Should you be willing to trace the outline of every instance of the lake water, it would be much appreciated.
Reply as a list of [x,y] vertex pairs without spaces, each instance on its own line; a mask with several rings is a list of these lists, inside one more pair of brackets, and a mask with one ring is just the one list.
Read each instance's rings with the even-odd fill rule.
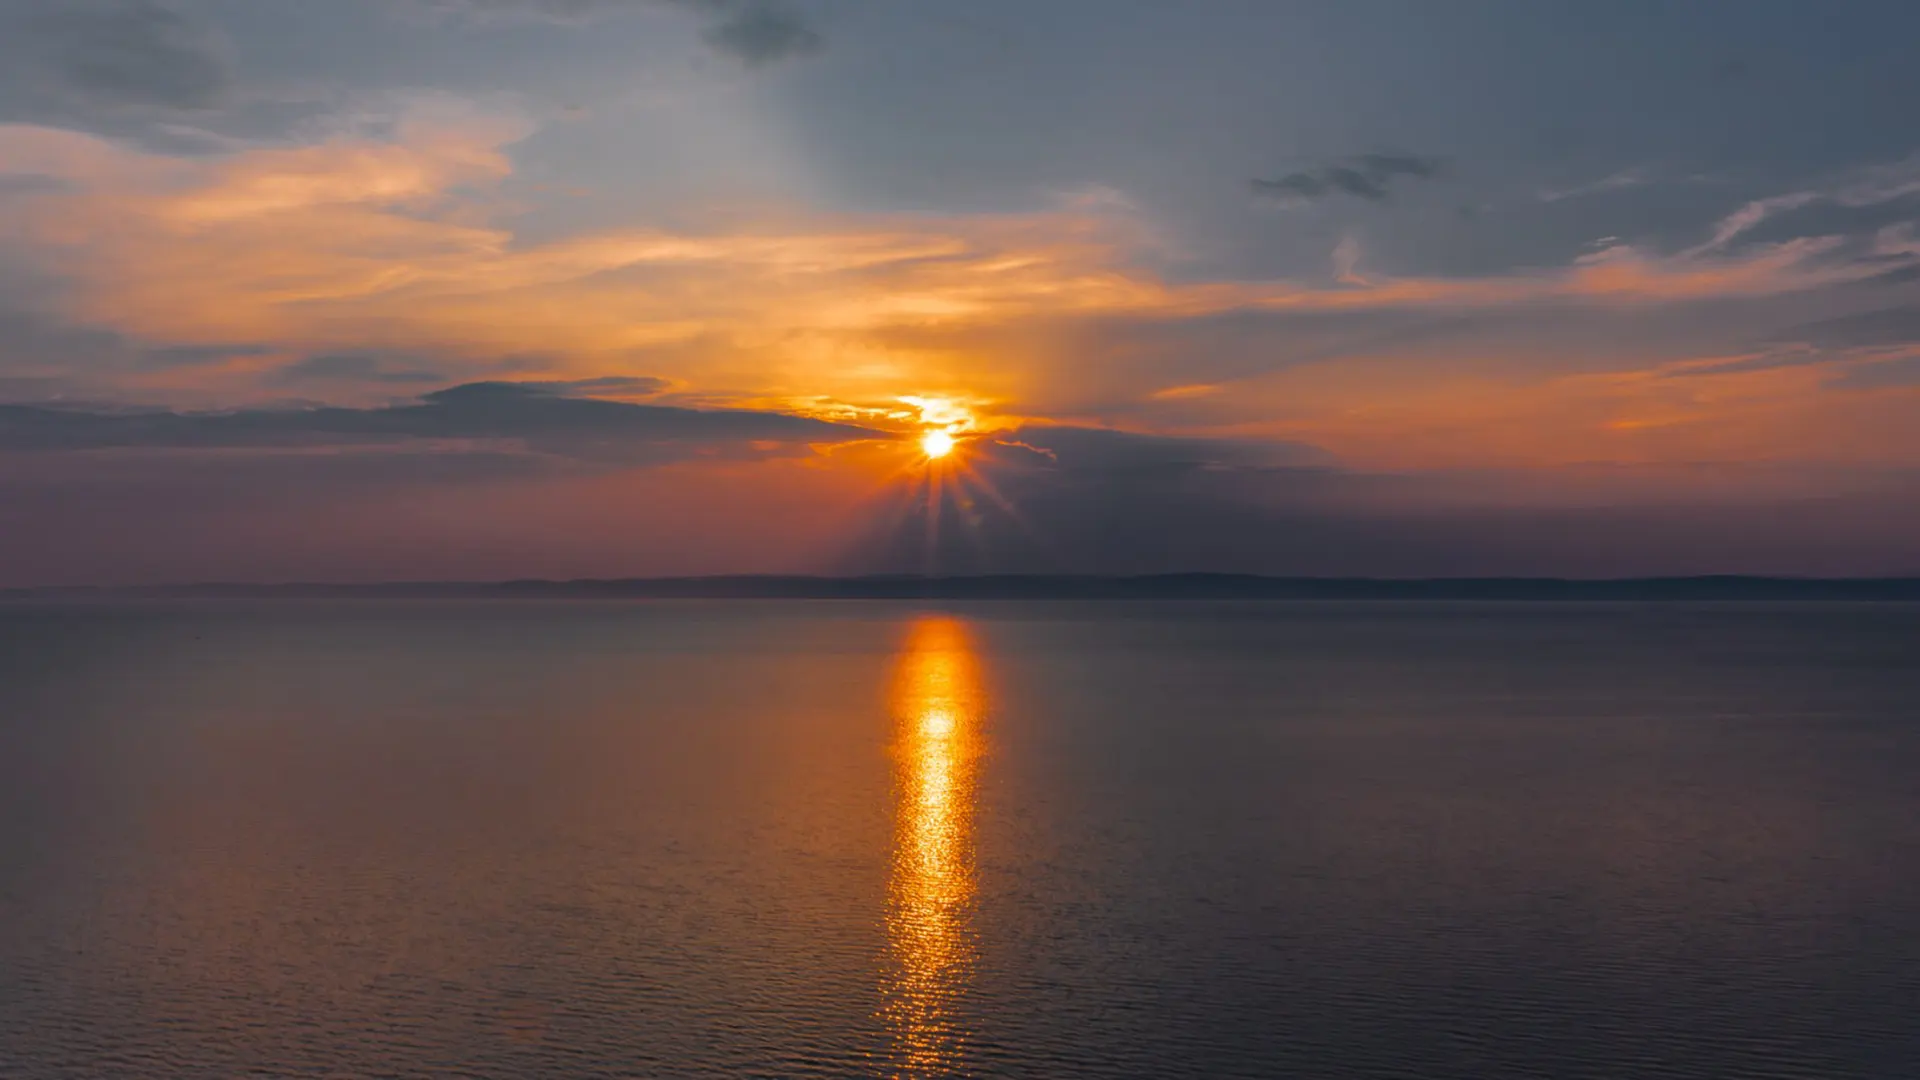
[[1916,1077],[1920,1065],[1920,608],[1906,606],[1314,604],[471,603],[232,603],[0,607],[0,1077],[294,1076],[1681,1077]]

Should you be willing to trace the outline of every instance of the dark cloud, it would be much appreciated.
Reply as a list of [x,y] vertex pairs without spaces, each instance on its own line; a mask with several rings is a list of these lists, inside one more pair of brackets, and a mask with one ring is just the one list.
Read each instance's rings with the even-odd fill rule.
[[12,280],[0,272],[0,375],[41,376],[56,374],[65,379],[85,380],[123,373],[176,369],[212,364],[261,353],[265,349],[253,343],[208,343],[173,345],[148,345],[111,330],[69,323],[34,306],[49,307],[54,302],[39,282]]
[[1171,437],[1075,426],[1030,425],[978,439],[965,450],[969,472],[930,492],[925,486],[897,492],[850,549],[838,570],[956,573],[1037,572],[1135,573],[1196,568],[1271,566],[1338,553],[1340,557],[1407,559],[1428,539],[1400,538],[1366,521],[1357,497],[1373,479],[1341,470],[1324,451],[1302,444],[1271,440]]
[[0,372],[15,374],[43,374],[53,369],[69,375],[132,366],[138,353],[120,334],[95,328],[73,326],[35,311],[32,305],[43,298],[37,282],[21,282],[0,278]]
[[1908,355],[1855,366],[1826,384],[1834,388],[1868,390],[1886,388],[1920,386],[1920,355]]
[[1920,261],[1898,266],[1894,269],[1883,272],[1869,279],[1870,283],[1882,285],[1894,285],[1911,283],[1920,280]]
[[417,403],[376,408],[255,409],[216,413],[145,412],[61,409],[29,405],[0,405],[0,451],[37,452],[131,448],[259,448],[370,445],[422,440],[516,441],[532,451],[579,459],[624,463],[651,463],[704,455],[754,456],[813,443],[843,443],[881,436],[865,429],[786,414],[740,410],[702,410],[627,403],[566,395],[580,384],[496,383],[467,384],[424,395]]
[[529,18],[568,22],[581,21],[594,15],[627,7],[637,6],[646,0],[405,0],[410,6],[432,12],[494,18]]
[[703,37],[710,48],[754,68],[818,52],[824,47],[824,39],[799,10],[774,0],[408,0],[415,7],[434,12],[462,14],[482,18],[529,18],[571,23],[584,22],[596,16],[647,7],[680,9],[698,15],[708,21]]
[[1387,199],[1392,182],[1400,178],[1419,180],[1433,179],[1441,174],[1444,162],[1437,158],[1403,154],[1376,153],[1361,155],[1314,169],[1295,172],[1275,179],[1254,179],[1251,183],[1256,195],[1291,202],[1305,202],[1335,195],[1345,195],[1377,202]]
[[1790,328],[1775,335],[1774,340],[1799,343],[1822,349],[1843,349],[1864,348],[1920,342],[1920,304],[1888,308],[1818,321]]
[[824,44],[820,35],[792,10],[768,3],[752,3],[736,10],[708,29],[703,37],[717,51],[732,56],[751,67],[757,67],[820,51]]
[[[1342,563],[1401,564],[1421,553],[1436,557],[1431,536],[1395,538],[1391,530],[1317,504],[1320,476],[1288,476],[1282,483],[1258,486],[1248,474],[1181,468],[1086,470],[982,468],[987,484],[948,484],[932,495],[923,490],[899,493],[849,549],[836,571],[957,573],[1022,572],[1141,573],[1204,568],[1241,571],[1293,565],[1308,573],[1331,571]],[[1272,496],[1290,508],[1264,502]]]
[[1920,552],[1912,538],[1920,524],[1920,485],[1911,477],[1828,495],[1658,501],[1602,496],[1589,486],[1582,498],[1543,502],[1503,498],[1498,477],[1371,474],[1321,467],[1034,468],[987,464],[977,468],[985,482],[944,484],[934,496],[924,488],[894,495],[832,569],[840,572],[977,573],[1153,573],[1207,570],[1288,575],[1433,576],[1558,575],[1592,577],[1703,573],[1872,574],[1909,569]]
[[1046,425],[1030,425],[986,440],[981,449],[996,464],[1054,469],[1073,472],[1176,471],[1200,468],[1324,467],[1333,465],[1333,459],[1322,450],[1303,444],[1273,440],[1233,440],[1151,435],[1100,428]]
[[63,0],[43,6],[7,27],[22,54],[18,62],[28,66],[58,94],[84,106],[108,110],[195,112],[216,109],[227,101],[234,79],[224,42],[212,28],[156,0]]

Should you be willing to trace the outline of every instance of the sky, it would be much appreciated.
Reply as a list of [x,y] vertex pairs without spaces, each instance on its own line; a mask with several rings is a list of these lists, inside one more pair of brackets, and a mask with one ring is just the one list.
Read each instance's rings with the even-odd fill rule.
[[[611,577],[725,573],[1232,572],[1362,575],[1920,574],[1920,64],[1920,6],[1901,0],[1611,0],[967,0],[0,0],[0,585]],[[928,459],[927,432],[953,436],[951,455]]]

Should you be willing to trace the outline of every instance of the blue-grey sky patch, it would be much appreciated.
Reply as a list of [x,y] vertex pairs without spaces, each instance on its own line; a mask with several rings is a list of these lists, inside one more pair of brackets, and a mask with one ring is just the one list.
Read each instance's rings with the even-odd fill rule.
[[504,21],[539,20],[582,26],[612,16],[644,9],[679,10],[704,22],[703,38],[714,51],[733,58],[752,68],[821,51],[826,41],[801,9],[780,0],[400,0],[404,5],[424,14]]
[[23,19],[16,17],[7,29],[26,38],[22,45],[41,76],[51,81],[58,91],[103,109],[166,110],[188,113],[210,110],[223,105],[231,91],[234,77],[225,42],[212,26],[158,0],[64,0],[40,4]]

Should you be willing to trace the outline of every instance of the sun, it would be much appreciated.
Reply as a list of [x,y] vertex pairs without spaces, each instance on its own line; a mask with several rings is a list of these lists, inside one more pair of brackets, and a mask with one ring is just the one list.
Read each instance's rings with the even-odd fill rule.
[[952,435],[944,430],[935,429],[927,432],[921,437],[920,444],[923,451],[929,459],[941,459],[952,453],[956,444]]

